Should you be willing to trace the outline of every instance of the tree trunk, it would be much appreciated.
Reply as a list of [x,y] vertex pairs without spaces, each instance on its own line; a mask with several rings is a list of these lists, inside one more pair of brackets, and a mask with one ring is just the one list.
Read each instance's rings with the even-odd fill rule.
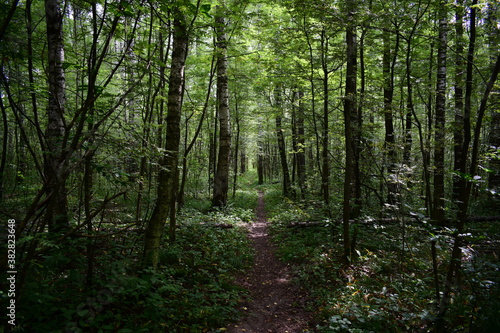
[[276,86],[275,93],[275,106],[277,115],[275,119],[276,125],[276,131],[279,155],[283,180],[283,196],[288,197],[293,196],[291,184],[290,175],[287,158],[286,148],[284,136],[284,130],[282,126],[282,100],[280,88]]
[[[489,136],[488,140],[489,142],[490,151],[494,157],[489,159],[489,169],[491,169],[488,178],[488,186],[492,193],[499,193],[500,189],[500,118],[500,112],[492,107],[492,111]],[[487,19],[486,19],[488,31],[488,43],[490,46],[490,54],[491,68],[494,68],[496,58],[498,54],[498,46],[500,43],[500,31],[497,26],[499,18],[500,8],[500,4],[493,1],[488,6]],[[490,98],[492,105],[500,105],[500,92],[497,85]]]
[[454,128],[454,163],[453,186],[453,193],[452,195],[454,203],[458,201],[460,196],[460,190],[463,186],[465,170],[463,163],[464,158],[462,152],[464,137],[464,117],[463,113],[464,109],[463,92],[463,73],[465,65],[463,58],[464,46],[462,41],[464,32],[463,25],[464,8],[462,3],[458,3],[455,9],[455,27],[456,39],[455,62],[454,103],[455,113],[453,130]]
[[257,166],[258,180],[258,184],[261,185],[264,183],[264,150],[263,135],[262,122],[259,122],[259,136],[257,146],[258,144],[257,150],[258,148],[257,155]]
[[[92,235],[93,233],[93,222],[91,206],[93,193],[94,178],[92,165],[95,152],[95,148],[90,148],[85,155],[83,184],[84,188],[84,204],[85,222],[87,229],[87,234]],[[94,277],[94,248],[95,240],[90,236],[87,240],[87,259],[86,282],[87,289],[92,286]],[[87,130],[90,132],[94,131],[94,120],[96,91],[95,88],[95,80],[90,80],[88,88],[88,96],[90,101],[89,105],[88,116],[89,116]],[[97,46],[99,33],[97,25],[97,7],[94,2],[92,5],[92,29],[93,45]],[[92,72],[97,68],[95,68],[97,60],[97,47],[92,47],[88,63],[89,64],[88,73],[89,77],[92,77]],[[94,147],[94,142],[93,138],[89,138],[89,147]]]
[[[473,182],[465,182],[465,189],[461,191],[460,206],[457,216],[459,223],[456,231],[454,234],[454,243],[446,277],[443,294],[440,305],[437,321],[437,328],[442,330],[444,323],[444,318],[449,307],[451,299],[450,297],[454,284],[455,277],[458,269],[461,263],[462,249],[463,243],[462,239],[467,219],[470,197]],[[484,115],[486,111],[488,99],[496,81],[500,70],[500,55],[496,58],[496,62],[482,97],[477,115],[470,161],[469,174],[475,175],[478,167],[479,149],[479,143]],[[474,0],[471,6],[471,12],[470,27],[474,26],[475,9],[474,4],[478,2]],[[464,156],[467,157],[468,148],[464,152]],[[474,34],[471,31],[471,36]]]
[[323,200],[329,212],[330,192],[330,174],[329,151],[329,105],[328,107],[329,99],[329,75],[327,59],[328,47],[328,40],[325,29],[321,34],[321,55],[323,75],[322,82],[323,80],[323,117],[322,140],[321,147],[322,145],[322,188]]
[[246,173],[247,165],[246,149],[245,148],[246,146],[244,142],[242,142],[240,152],[240,174],[242,175]]
[[397,177],[397,157],[395,143],[395,139],[393,119],[393,105],[392,107],[394,91],[394,68],[397,51],[397,42],[394,48],[394,62],[392,62],[390,37],[389,32],[384,32],[383,44],[384,42],[383,61],[384,87],[383,91],[384,95],[384,112],[385,134],[385,139],[384,144],[387,156],[387,170],[388,174],[387,183],[387,203],[390,205],[395,205],[398,199],[398,185],[396,177]]
[[[356,94],[357,56],[356,35],[354,23],[347,25],[346,36],[347,52],[346,57],[347,61],[346,76],[346,82],[344,103],[345,143],[345,152],[346,150],[343,202],[343,247],[344,251],[343,256],[345,264],[349,265],[351,256],[350,235],[350,220],[353,209],[353,199],[355,196],[356,172],[354,169],[355,165],[356,135],[357,108],[356,107]],[[354,20],[355,5],[354,1],[349,0],[347,4],[349,21]]]
[[44,155],[44,175],[47,190],[46,193],[49,198],[45,215],[45,221],[51,232],[59,232],[69,226],[68,211],[68,206],[65,171],[64,145],[64,139],[66,135],[66,126],[64,117],[66,101],[65,88],[65,75],[63,67],[64,57],[63,32],[63,13],[61,7],[63,1],[57,0],[45,0],[45,10],[47,29],[48,79],[49,99],[47,109],[47,124],[45,136],[45,140],[47,144],[47,151]]
[[[144,250],[143,255],[143,262],[145,266],[152,266],[156,268],[158,264],[160,246],[165,225],[165,221],[169,218],[169,212],[172,206],[172,201],[175,200],[178,184],[177,178],[178,174],[177,170],[178,166],[180,135],[180,123],[185,80],[184,73],[188,47],[188,42],[187,29],[184,16],[178,8],[174,13],[174,27],[171,66],[167,102],[167,129],[165,137],[165,151],[160,162],[160,169],[158,177],[157,197],[154,210],[146,229]],[[175,225],[170,225],[170,231],[175,230]],[[175,221],[170,214],[171,224]],[[175,237],[171,232],[171,238]]]
[[203,107],[202,113],[196,130],[191,142],[187,146],[187,122],[186,125],[186,139],[185,148],[182,161],[182,175],[179,192],[177,200],[178,204],[178,210],[180,211],[184,204],[185,186],[187,179],[188,168],[187,163],[187,158],[197,140],[202,129],[203,124],[206,116],[209,105],[212,86],[214,75],[214,57],[212,60],[210,74],[205,101]]
[[235,197],[236,193],[237,184],[238,168],[238,161],[240,145],[240,117],[238,107],[238,101],[236,98],[235,105],[235,112],[236,116],[235,120],[236,124],[236,135],[235,142],[233,166],[233,195],[232,193],[233,198]]
[[283,195],[287,197],[293,196],[290,179],[290,175],[287,161],[287,157],[282,125],[282,119],[280,114],[276,118],[276,129],[278,144],[278,148],[280,157],[281,165],[283,180]]
[[2,142],[2,153],[0,161],[0,204],[3,200],[4,186],[5,173],[7,158],[8,136],[9,130],[7,113],[2,99],[0,97],[0,108],[2,116],[3,133]]
[[300,190],[300,195],[303,200],[305,198],[306,190],[306,170],[305,147],[305,137],[304,114],[304,108],[303,103],[304,93],[300,90],[296,93],[297,97],[297,102],[298,106],[296,111],[295,122],[295,136],[296,134],[294,151],[295,151],[296,172],[297,176],[297,183]]
[[222,12],[222,7],[218,6],[216,10],[215,22],[216,38],[217,66],[217,98],[219,118],[219,151],[217,161],[217,166],[214,179],[214,190],[212,202],[213,206],[220,207],[227,205],[229,182],[230,159],[231,149],[231,133],[230,120],[229,99],[227,69],[227,48],[226,21]]
[[445,184],[444,180],[445,176],[444,172],[445,150],[445,125],[446,103],[446,86],[447,66],[446,62],[447,48],[447,0],[442,0],[438,9],[439,19],[438,53],[437,55],[438,65],[437,72],[435,112],[434,157],[434,186],[433,209],[431,213],[431,218],[439,225],[443,224],[445,219]]

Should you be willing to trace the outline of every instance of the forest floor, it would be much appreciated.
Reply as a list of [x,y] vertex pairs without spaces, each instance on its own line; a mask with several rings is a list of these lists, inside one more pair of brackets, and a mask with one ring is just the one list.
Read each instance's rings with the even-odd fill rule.
[[291,333],[308,332],[308,325],[311,320],[312,314],[305,309],[309,294],[292,281],[293,277],[289,266],[279,260],[275,254],[275,246],[271,243],[267,230],[268,223],[266,218],[263,192],[259,192],[259,198],[256,211],[257,221],[253,222],[249,229],[249,236],[255,251],[255,262],[248,272],[238,279],[238,283],[249,291],[251,297],[240,307],[245,314],[238,323],[232,324],[227,328],[227,332],[234,333],[242,332],[259,333]]

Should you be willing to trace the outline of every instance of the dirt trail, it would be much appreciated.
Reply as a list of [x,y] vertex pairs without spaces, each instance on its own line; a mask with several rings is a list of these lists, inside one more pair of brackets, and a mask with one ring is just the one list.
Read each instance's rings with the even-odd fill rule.
[[255,248],[256,256],[254,265],[250,270],[239,282],[244,287],[250,291],[250,300],[243,306],[243,310],[246,314],[239,322],[228,327],[227,332],[234,333],[240,332],[261,333],[291,333],[308,332],[308,323],[312,316],[304,309],[307,298],[307,293],[291,281],[292,276],[289,267],[277,259],[274,246],[269,239],[267,231],[263,193],[259,191],[259,199],[257,209],[257,221],[252,224],[249,231],[249,235]]

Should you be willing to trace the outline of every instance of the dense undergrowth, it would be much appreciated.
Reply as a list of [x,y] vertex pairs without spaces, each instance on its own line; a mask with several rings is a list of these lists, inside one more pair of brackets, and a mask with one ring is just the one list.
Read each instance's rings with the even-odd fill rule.
[[[341,227],[337,222],[326,219],[318,203],[313,201],[295,202],[281,199],[279,189],[267,189],[266,203],[270,217],[272,234],[279,247],[279,254],[283,260],[295,264],[300,282],[310,290],[313,301],[311,308],[316,313],[315,327],[320,332],[430,332],[437,312],[436,282],[432,265],[431,242],[435,240],[439,287],[438,293],[442,293],[443,284],[451,250],[453,228],[435,228],[424,221],[415,221],[402,217],[392,222],[380,222],[375,219],[352,227],[358,229],[356,255],[349,267],[344,267],[341,260],[342,242]],[[494,244],[499,238],[497,222],[477,223],[470,222],[466,239],[469,245],[462,248],[462,260],[460,278],[454,291],[451,306],[446,316],[446,332],[498,332],[500,328],[500,264],[498,260],[498,248]],[[291,223],[305,221],[324,222],[305,227],[290,227]]]
[[[170,245],[166,240],[160,259],[160,266],[156,271],[140,269],[140,251],[143,237],[140,230],[118,228],[102,223],[100,237],[94,239],[93,269],[92,280],[88,279],[87,247],[89,239],[85,237],[76,237],[60,243],[40,235],[39,244],[40,254],[30,265],[17,308],[17,322],[16,331],[25,332],[191,332],[216,332],[236,316],[237,305],[245,292],[234,284],[234,275],[243,270],[251,263],[253,254],[248,242],[244,225],[252,219],[258,193],[239,191],[228,207],[218,211],[209,210],[209,200],[188,200],[178,219],[178,229],[176,242]],[[219,228],[214,226],[221,223],[232,224],[234,228]]]

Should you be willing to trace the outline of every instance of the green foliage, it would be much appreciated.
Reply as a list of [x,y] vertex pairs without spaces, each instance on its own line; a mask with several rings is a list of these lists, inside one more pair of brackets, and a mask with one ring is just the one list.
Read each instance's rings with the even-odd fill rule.
[[136,240],[129,238],[124,245],[121,239],[108,238],[97,243],[93,286],[85,288],[85,256],[87,240],[82,238],[72,239],[63,244],[58,244],[41,234],[39,242],[45,253],[33,262],[29,271],[30,277],[23,291],[19,306],[18,327],[27,331],[44,332],[203,332],[221,327],[237,315],[237,306],[244,291],[233,284],[234,274],[246,268],[252,259],[252,255],[245,230],[239,227],[228,229],[214,228],[211,222],[220,223],[221,219],[236,226],[243,222],[236,214],[227,215],[222,212],[211,212],[207,215],[190,208],[180,217],[176,243],[165,245],[160,255],[160,267],[157,271],[148,270],[136,271],[136,254],[125,255]]
[[[425,223],[419,222],[394,223],[373,221],[358,225],[358,255],[350,267],[344,267],[341,260],[342,244],[336,224],[327,220],[318,225],[300,228],[289,228],[290,223],[317,220],[313,218],[315,210],[292,202],[276,206],[271,217],[272,225],[271,229],[281,257],[286,261],[295,264],[299,281],[311,291],[314,306],[317,310],[318,332],[410,332],[430,329],[437,312],[435,296],[435,284],[432,266],[430,240],[435,240],[437,244],[438,277],[443,283],[453,243],[453,228],[437,229]],[[482,332],[498,328],[498,286],[500,282],[498,271],[499,259],[481,249],[499,236],[498,232],[491,223],[474,223],[466,239],[467,244],[479,244],[464,247],[459,287],[454,291],[452,304],[448,312],[446,325],[450,329],[461,329]],[[405,244],[402,243],[401,228],[405,228]]]

